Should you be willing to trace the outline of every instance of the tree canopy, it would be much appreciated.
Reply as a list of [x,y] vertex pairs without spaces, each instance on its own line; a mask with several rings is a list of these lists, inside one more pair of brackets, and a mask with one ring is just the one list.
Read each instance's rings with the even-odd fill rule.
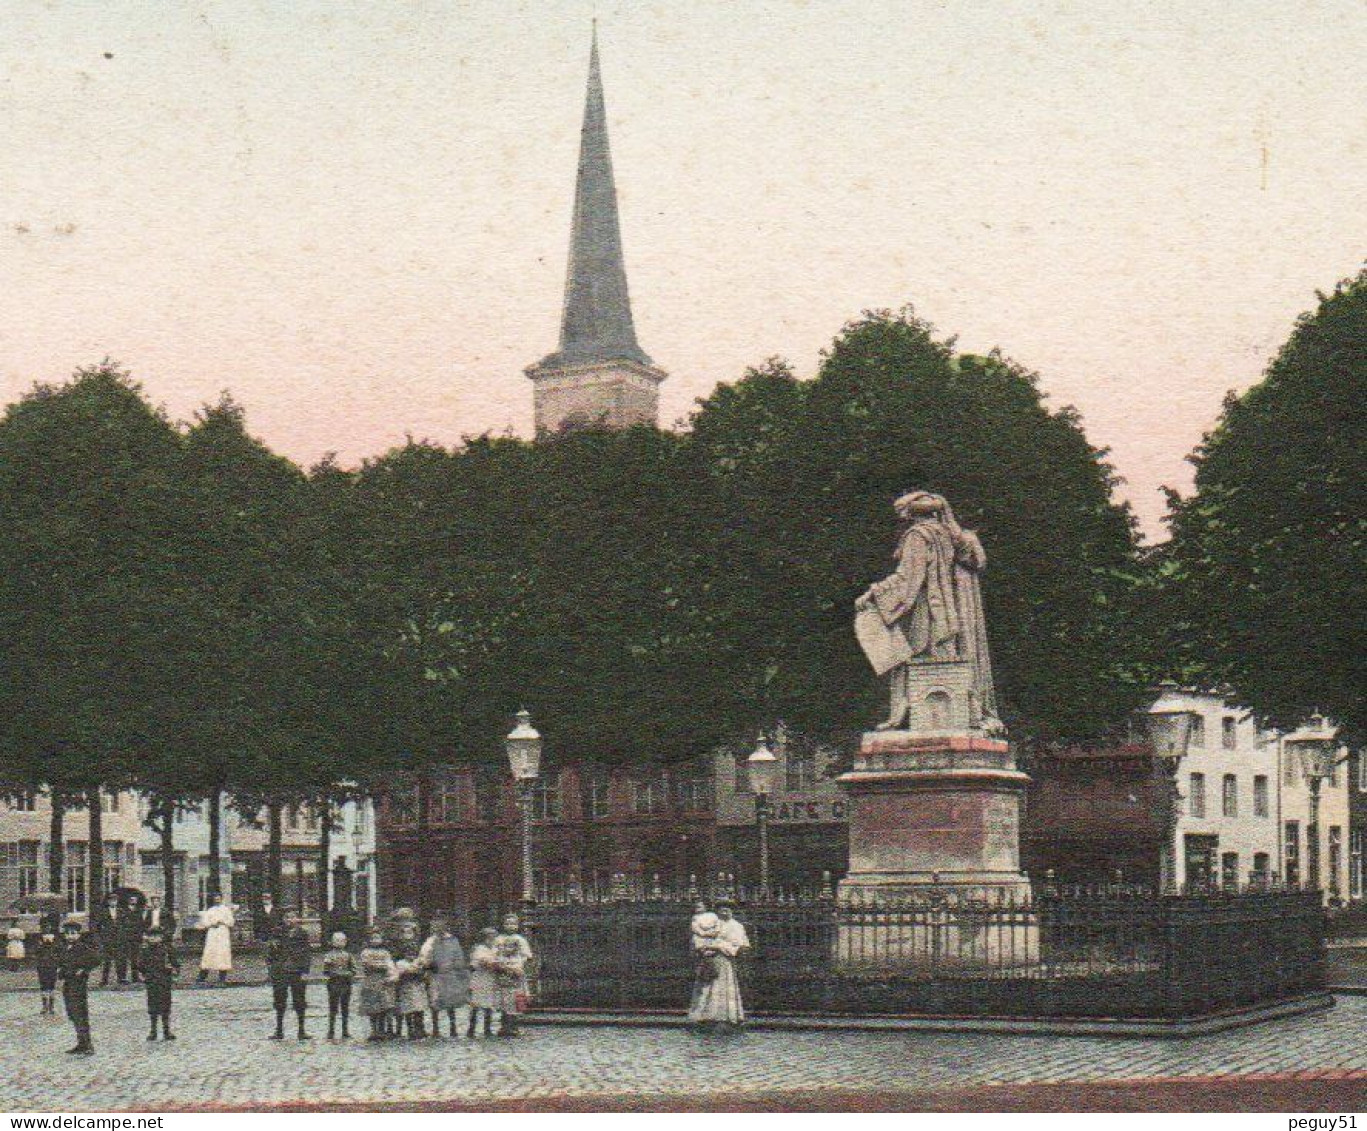
[[1171,542],[1163,557],[1166,604],[1171,611],[1168,653],[1184,678],[1230,684],[1239,700],[1273,725],[1291,729],[1316,711],[1336,720],[1351,741],[1367,737],[1367,662],[1362,645],[1367,625],[1367,462],[1361,440],[1367,429],[1367,271],[1320,297],[1318,309],[1303,316],[1258,385],[1227,399],[1219,421],[1194,454],[1195,491],[1188,499],[1170,495]]

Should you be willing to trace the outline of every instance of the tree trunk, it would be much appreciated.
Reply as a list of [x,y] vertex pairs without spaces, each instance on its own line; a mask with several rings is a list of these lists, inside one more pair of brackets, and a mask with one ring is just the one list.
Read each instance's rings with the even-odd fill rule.
[[332,908],[331,887],[331,860],[332,805],[330,799],[324,797],[318,802],[317,809],[319,824],[319,849],[318,858],[319,880],[319,909],[320,919],[325,927]]
[[88,867],[88,911],[93,916],[102,902],[104,891],[104,867],[102,809],[101,791],[99,787],[87,791],[89,838],[87,853]]
[[60,893],[64,890],[64,822],[66,809],[65,798],[53,789],[50,793],[51,813],[49,835],[49,891]]
[[221,842],[222,812],[222,790],[216,787],[209,793],[208,804],[209,838],[208,849],[208,861],[209,873],[206,884],[206,893],[211,906],[213,897],[221,894],[221,864],[222,846]]
[[161,865],[163,877],[163,904],[168,914],[174,912],[176,905],[173,829],[175,816],[175,803],[167,798],[161,807],[160,844]]
[[278,907],[282,905],[282,805],[279,801],[273,800],[267,804],[268,818],[267,871],[266,879],[267,889]]

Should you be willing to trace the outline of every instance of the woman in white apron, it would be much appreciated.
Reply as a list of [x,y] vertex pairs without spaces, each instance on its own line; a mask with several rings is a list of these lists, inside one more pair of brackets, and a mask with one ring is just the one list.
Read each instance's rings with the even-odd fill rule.
[[224,904],[223,895],[215,895],[209,908],[200,914],[200,924],[205,930],[203,949],[199,965],[198,982],[206,981],[210,973],[217,973],[219,984],[226,983],[228,974],[232,969],[232,955],[231,932],[235,922],[231,908]]

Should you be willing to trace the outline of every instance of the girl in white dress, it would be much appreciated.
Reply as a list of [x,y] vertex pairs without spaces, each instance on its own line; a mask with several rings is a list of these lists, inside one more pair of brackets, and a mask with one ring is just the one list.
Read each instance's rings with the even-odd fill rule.
[[692,926],[692,942],[696,961],[695,980],[688,1020],[701,1026],[741,1026],[744,1021],[744,1012],[734,962],[740,949],[735,940],[723,934],[721,922],[715,914],[708,913],[695,917]]
[[225,904],[222,894],[213,896],[212,905],[200,914],[200,924],[205,930],[204,940],[197,981],[204,982],[210,973],[217,973],[219,984],[226,983],[228,974],[232,969],[232,955],[231,932],[235,922],[232,909]]

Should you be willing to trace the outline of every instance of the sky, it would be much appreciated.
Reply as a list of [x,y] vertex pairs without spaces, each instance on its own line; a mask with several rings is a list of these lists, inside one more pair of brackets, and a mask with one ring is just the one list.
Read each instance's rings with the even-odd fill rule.
[[808,376],[842,325],[863,310],[911,305],[966,351],[1001,350],[1038,373],[1051,406],[1075,405],[1093,443],[1107,448],[1145,531],[1161,537],[1162,485],[1189,486],[1187,455],[1216,418],[1225,392],[1253,384],[1315,295],[1361,267],[1367,242],[1367,7],[1356,0],[933,3],[928,0],[810,0],[477,2],[0,0],[0,398],[108,356],[124,363],[176,420],[231,389],[257,436],[305,465],[333,451],[349,466],[414,436],[452,445],[467,433],[531,431],[531,387],[521,370],[556,347],[591,20],[596,13],[633,306],[641,345],[672,375],[662,388],[662,422],[680,421],[715,385],[776,354]]

